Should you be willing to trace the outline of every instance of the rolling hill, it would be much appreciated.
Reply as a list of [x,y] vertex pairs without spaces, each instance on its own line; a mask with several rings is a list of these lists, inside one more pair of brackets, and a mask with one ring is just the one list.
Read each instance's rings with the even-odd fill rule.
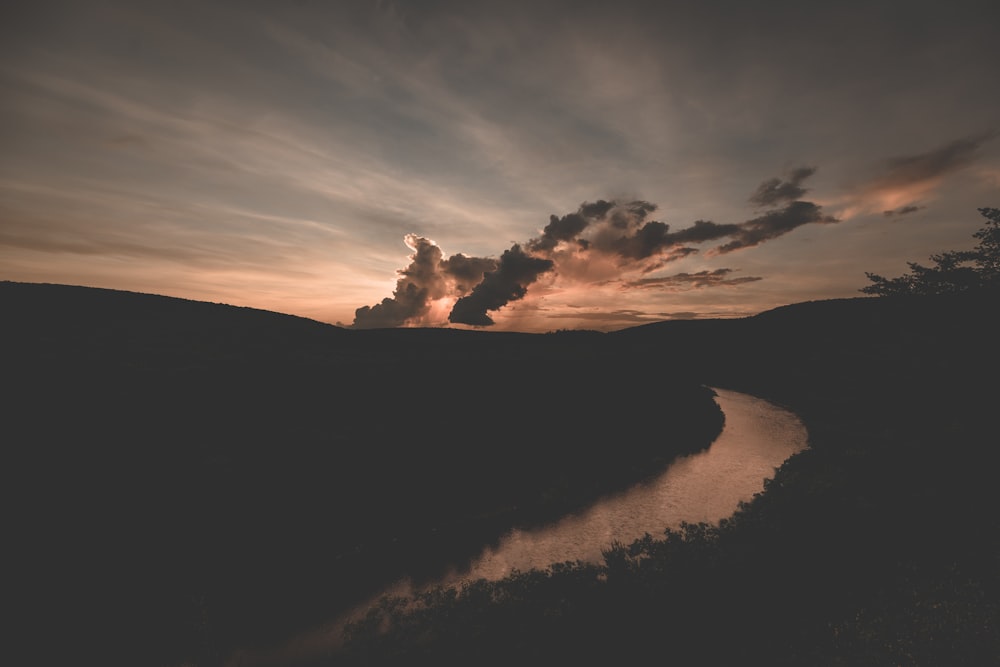
[[[123,664],[219,663],[233,646],[264,646],[329,617],[401,573],[431,577],[451,560],[469,557],[511,525],[545,521],[663,468],[674,456],[705,447],[723,420],[704,383],[758,394],[794,409],[811,429],[811,448],[788,462],[763,494],[721,529],[617,551],[616,588],[581,583],[580,572],[546,576],[511,616],[501,602],[470,608],[444,606],[423,625],[356,639],[344,664],[410,664],[419,657],[444,664],[611,660],[663,650],[685,664],[719,664],[733,660],[779,664],[975,664],[997,657],[999,527],[993,497],[999,334],[995,291],[932,297],[865,298],[799,303],[743,319],[662,322],[609,333],[573,332],[539,335],[429,329],[354,331],[277,313],[111,290],[0,282],[5,418],[16,601],[39,663],[59,654]],[[561,590],[558,614],[544,601],[552,585]]]
[[428,577],[473,554],[511,526],[548,520],[665,467],[674,456],[706,447],[721,429],[722,417],[708,390],[685,379],[661,379],[654,390],[600,350],[601,335],[568,333],[540,336],[448,330],[348,330],[278,313],[159,296],[73,286],[0,283],[7,442],[17,504],[15,558],[25,574],[18,583],[33,627],[55,627],[106,663],[144,664],[204,654],[207,634],[216,650],[276,641],[344,610],[398,576]]

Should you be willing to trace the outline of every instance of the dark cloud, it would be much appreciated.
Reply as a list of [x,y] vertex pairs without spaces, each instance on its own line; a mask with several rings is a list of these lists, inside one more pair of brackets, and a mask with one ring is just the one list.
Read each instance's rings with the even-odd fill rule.
[[629,213],[633,215],[640,220],[644,220],[648,214],[654,211],[658,208],[656,204],[640,200],[637,200],[629,203],[626,207]]
[[616,254],[624,259],[636,261],[666,255],[663,259],[678,259],[693,251],[685,246],[730,238],[733,239],[716,250],[720,253],[757,245],[811,222],[837,222],[836,218],[823,214],[819,205],[797,199],[808,190],[801,184],[817,171],[815,167],[798,167],[790,173],[787,180],[774,178],[763,181],[750,201],[761,205],[772,206],[784,203],[783,207],[741,223],[718,223],[699,219],[689,227],[671,232],[669,225],[660,221],[644,221],[647,214],[657,208],[647,202],[633,202],[616,207],[618,215],[631,216],[632,223],[615,225],[614,233],[605,232],[595,238],[595,249]]
[[648,215],[658,208],[655,204],[641,200],[622,202],[617,201],[598,200],[594,202],[583,202],[576,212],[560,217],[551,214],[549,224],[545,227],[540,237],[528,241],[525,245],[528,251],[551,255],[560,242],[574,243],[577,249],[615,255],[634,260],[650,257],[665,245],[663,238],[669,228],[664,223],[656,221],[645,222]]
[[677,320],[706,319],[734,318],[739,317],[748,317],[756,314],[752,311],[732,310],[707,310],[698,312],[690,311],[663,312],[657,313],[662,318]]
[[682,255],[679,246],[685,241],[677,239],[670,231],[670,226],[665,222],[654,220],[646,221],[647,215],[656,209],[655,205],[642,201],[635,201],[616,205],[604,224],[599,227],[586,248],[590,248],[599,253],[616,256],[622,260],[624,264],[645,260],[665,253]]
[[578,213],[586,218],[599,219],[604,218],[615,205],[614,201],[599,200],[595,202],[585,202],[580,206]]
[[640,274],[648,274],[657,271],[667,264],[682,259],[689,255],[696,254],[700,251],[694,248],[682,246],[671,246],[669,249],[659,254],[655,261],[648,261],[643,265],[636,267]]
[[653,278],[645,278],[624,283],[624,286],[632,288],[655,288],[673,291],[681,291],[689,289],[711,287],[728,287],[762,280],[762,278],[753,276],[735,277],[729,277],[735,270],[728,268],[721,268],[712,271],[706,270],[693,273],[680,273],[669,276]]
[[356,310],[353,327],[358,329],[396,327],[418,322],[428,314],[432,302],[443,297],[467,294],[473,287],[481,282],[485,273],[496,268],[496,260],[456,254],[444,260],[442,250],[433,241],[410,233],[405,239],[407,245],[414,250],[410,265],[398,271],[399,277],[392,297],[384,299],[374,306],[364,306]]
[[760,184],[749,200],[752,203],[767,207],[778,205],[784,202],[790,202],[800,199],[808,190],[801,185],[804,180],[816,172],[816,168],[803,166],[795,169],[789,174],[788,180],[783,180],[777,177],[766,180]]
[[547,253],[552,252],[559,243],[573,241],[589,226],[592,221],[603,219],[614,206],[616,202],[609,202],[602,199],[592,203],[584,202],[575,213],[568,214],[560,218],[555,215],[550,215],[550,222],[543,230],[542,235],[538,238],[529,240],[525,245],[529,251]]
[[905,215],[921,210],[926,207],[914,205],[908,205],[895,209],[891,209],[883,211],[883,215],[886,217],[893,217]]
[[661,316],[648,314],[642,311],[630,309],[611,311],[593,311],[558,313],[553,313],[545,316],[549,319],[569,319],[616,324],[648,323],[662,320]]
[[409,321],[426,313],[429,307],[428,291],[413,284],[400,282],[394,291],[392,298],[384,298],[380,303],[373,306],[363,306],[356,310],[353,328],[362,329],[392,327],[402,326]]
[[757,245],[765,241],[779,237],[803,225],[811,223],[834,223],[839,221],[836,217],[823,214],[821,207],[811,202],[793,201],[780,209],[768,212],[758,217],[740,224],[738,232],[733,235],[734,239],[715,249],[718,255]]
[[741,228],[739,224],[721,224],[703,220],[697,220],[689,227],[674,233],[670,236],[669,241],[674,244],[693,243],[701,243],[739,234]]
[[739,249],[755,246],[765,241],[776,238],[808,223],[831,223],[839,221],[836,217],[824,214],[821,207],[815,203],[795,200],[782,207],[741,223],[718,223],[702,220],[695,221],[692,226],[672,233],[668,224],[657,221],[649,221],[630,234],[623,234],[601,244],[597,248],[616,253],[626,260],[642,260],[669,252],[667,259],[677,259],[695,251],[683,245],[704,243],[728,238],[732,240],[715,249],[716,253],[726,253]]
[[550,222],[544,229],[541,237],[528,241],[526,245],[529,250],[536,252],[551,252],[562,241],[570,241],[576,238],[588,226],[589,222],[586,217],[578,213],[570,213],[560,218],[554,215],[550,215]]
[[428,239],[414,235],[407,235],[406,244],[416,251],[411,256],[412,261],[410,265],[400,271],[400,280],[411,284],[415,284],[427,289],[429,293],[436,297],[443,295],[445,290],[443,277],[440,271],[442,251],[434,242]]
[[[411,264],[401,271],[393,297],[356,311],[355,328],[399,326],[418,322],[428,314],[433,301],[446,297],[457,297],[447,320],[452,323],[486,327],[495,323],[488,313],[525,297],[529,287],[542,274],[553,270],[568,281],[602,285],[618,280],[608,278],[608,267],[619,274],[647,275],[670,263],[699,251],[690,245],[727,241],[710,251],[718,255],[754,246],[787,233],[805,224],[838,222],[835,217],[824,214],[819,204],[796,199],[807,191],[802,183],[817,170],[811,166],[794,169],[785,180],[774,178],[762,182],[751,201],[769,206],[784,205],[740,223],[720,223],[697,219],[691,226],[673,232],[666,222],[648,219],[658,206],[645,200],[620,201],[602,200],[582,203],[576,211],[561,216],[551,215],[540,236],[512,246],[498,260],[455,255],[443,260],[441,251],[432,241],[410,234],[406,243],[415,250]],[[762,279],[757,277],[730,277],[731,268],[661,277],[647,277],[621,284],[627,288],[654,288],[675,290],[738,285]],[[589,273],[592,265],[603,267],[595,274]]]
[[527,286],[536,281],[539,275],[552,269],[556,264],[551,260],[537,257],[527,254],[520,245],[516,244],[503,253],[495,270],[485,274],[482,281],[467,295],[457,300],[448,318],[450,322],[478,326],[488,326],[495,323],[486,312],[499,309],[511,301],[518,300],[524,297],[527,291]]
[[424,315],[429,310],[430,302],[440,292],[444,292],[443,277],[440,273],[442,253],[439,247],[428,239],[414,235],[408,235],[405,243],[414,250],[409,265],[398,272],[399,277],[392,297],[383,299],[378,305],[361,307],[356,310],[353,327],[361,329],[403,326],[408,322]]
[[633,259],[644,259],[658,253],[663,249],[674,244],[670,239],[669,225],[659,221],[651,221],[646,223],[633,234],[620,236],[615,246],[616,251],[623,257]]
[[454,279],[454,291],[458,296],[463,296],[471,291],[482,280],[485,273],[497,269],[497,260],[493,258],[487,258],[473,257],[458,253],[442,261],[441,268],[447,275]]
[[618,229],[625,230],[637,227],[643,223],[649,214],[657,209],[657,205],[641,200],[637,200],[626,203],[618,204],[610,213],[609,220],[612,227]]

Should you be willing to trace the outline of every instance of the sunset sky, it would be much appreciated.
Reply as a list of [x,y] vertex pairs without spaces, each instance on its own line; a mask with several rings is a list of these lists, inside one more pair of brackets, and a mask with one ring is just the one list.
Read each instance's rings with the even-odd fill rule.
[[935,251],[971,248],[983,220],[976,208],[1000,206],[1000,97],[996,2],[645,2],[329,1],[46,1],[5,3],[0,12],[0,280],[61,283],[113,288],[269,309],[347,326],[483,326],[498,330],[613,329],[672,318],[740,316],[803,300],[858,296],[868,271],[894,277]]

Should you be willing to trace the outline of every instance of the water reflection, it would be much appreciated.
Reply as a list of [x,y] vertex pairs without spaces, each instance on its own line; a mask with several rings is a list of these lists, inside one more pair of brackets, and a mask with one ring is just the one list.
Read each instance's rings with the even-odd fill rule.
[[677,460],[658,478],[600,502],[584,512],[569,516],[552,525],[531,530],[514,530],[504,536],[495,548],[486,548],[467,570],[450,572],[442,583],[451,584],[475,578],[500,579],[515,569],[543,568],[552,563],[568,560],[601,561],[601,551],[616,541],[628,544],[647,533],[658,536],[668,527],[678,527],[682,521],[715,523],[733,514],[741,501],[747,501],[763,488],[763,483],[790,456],[807,445],[806,429],[794,414],[758,398],[731,391],[716,389],[718,402],[726,417],[724,430],[708,450]]
[[[678,527],[682,521],[715,523],[733,514],[741,501],[747,501],[763,489],[763,484],[789,456],[807,447],[807,431],[796,415],[762,399],[732,391],[715,389],[725,420],[723,431],[706,451],[678,459],[661,476],[603,500],[583,512],[568,516],[552,525],[530,530],[513,530],[503,537],[496,547],[487,547],[468,569],[448,573],[438,584],[452,585],[477,578],[500,579],[515,569],[545,568],[552,563],[577,560],[600,562],[603,550],[616,541],[628,544],[648,533],[658,537],[669,527]],[[279,664],[290,659],[320,655],[338,646],[344,620],[364,613],[367,603],[320,632],[301,636],[283,649],[256,655],[241,654],[236,657],[242,666]],[[407,595],[414,593],[411,583],[404,579],[371,600],[372,604],[384,594]]]

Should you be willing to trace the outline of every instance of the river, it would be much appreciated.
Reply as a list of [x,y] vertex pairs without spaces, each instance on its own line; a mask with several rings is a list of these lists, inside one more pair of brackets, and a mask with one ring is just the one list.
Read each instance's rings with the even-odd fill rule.
[[[714,523],[733,514],[741,501],[748,501],[763,488],[764,483],[786,459],[807,446],[808,435],[805,427],[794,413],[759,398],[737,392],[715,388],[716,399],[725,416],[724,428],[717,439],[704,451],[677,459],[657,478],[601,500],[584,511],[570,515],[550,525],[529,530],[514,529],[504,536],[495,547],[488,547],[465,569],[452,571],[436,584],[454,585],[477,578],[500,579],[515,569],[523,571],[565,561],[601,562],[603,551],[615,541],[628,544],[648,533],[657,536],[685,521]],[[272,665],[326,653],[337,645],[344,618],[319,631],[303,635],[279,650],[257,653],[238,653],[228,664],[246,667]],[[414,591],[410,582],[403,579],[373,598],[372,603],[384,594],[409,595]],[[365,604],[353,613],[364,613]]]

